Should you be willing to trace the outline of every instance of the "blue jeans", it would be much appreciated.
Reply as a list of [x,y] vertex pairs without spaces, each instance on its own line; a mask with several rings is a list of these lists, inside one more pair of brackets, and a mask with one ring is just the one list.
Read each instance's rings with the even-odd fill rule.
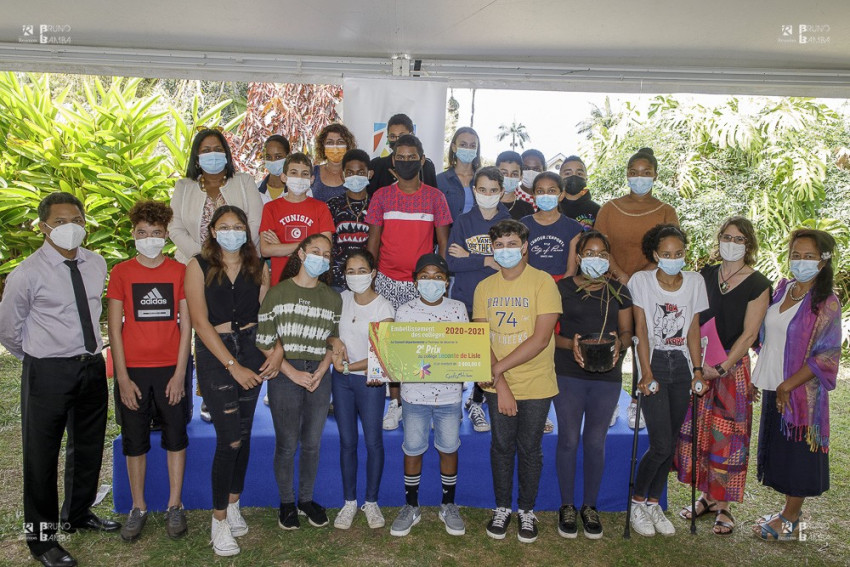
[[[553,400],[558,422],[558,434],[556,456],[556,469],[560,488],[562,505],[574,504],[575,480],[578,448],[580,437],[583,443],[583,472],[584,488],[583,505],[595,507],[604,469],[605,445],[611,416],[619,398],[621,383],[581,379],[558,375],[557,379],[559,392]],[[582,432],[582,419],[584,419],[584,427]]]
[[[316,389],[312,392],[301,386],[296,384],[282,373],[268,382],[269,405],[274,425],[276,442],[274,458],[274,466],[281,504],[295,504],[294,481],[294,465],[295,455],[300,443],[299,472],[299,502],[312,501],[315,478],[317,474],[321,439],[329,408],[331,392],[330,371],[324,375]],[[320,361],[294,359],[288,361],[295,369],[313,373],[318,368]]]
[[450,404],[438,405],[412,404],[402,400],[402,404],[404,420],[404,439],[402,448],[405,455],[413,457],[424,454],[428,450],[431,423],[433,419],[434,431],[434,446],[440,453],[451,454],[456,452],[460,445],[459,432],[462,415],[461,402]]
[[649,448],[642,457],[638,466],[635,481],[635,495],[659,500],[666,485],[673,460],[680,429],[684,421],[690,399],[691,370],[686,357],[679,351],[655,350],[652,355],[651,367],[654,378],[660,385],[657,393],[644,397],[642,401],[642,412],[645,418],[649,439]]
[[367,454],[366,467],[366,502],[377,502],[385,457],[383,443],[382,416],[384,407],[384,387],[366,386],[366,376],[358,374],[344,375],[333,369],[332,374],[332,393],[334,404],[334,414],[340,435],[340,460],[344,498],[347,501],[356,501],[356,483],[358,464],[358,430],[357,417],[360,417]]

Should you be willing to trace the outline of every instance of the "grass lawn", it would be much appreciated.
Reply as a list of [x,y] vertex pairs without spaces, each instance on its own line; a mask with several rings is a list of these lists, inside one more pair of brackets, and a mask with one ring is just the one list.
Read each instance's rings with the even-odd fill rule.
[[[361,512],[350,530],[305,527],[296,532],[284,532],[277,527],[276,509],[244,509],[251,532],[239,540],[243,552],[235,558],[216,558],[209,547],[210,511],[189,511],[190,535],[182,541],[171,541],[165,536],[163,514],[151,515],[141,541],[125,545],[117,535],[76,533],[64,544],[83,565],[188,565],[482,565],[659,565],[663,566],[696,565],[850,565],[850,411],[850,372],[845,364],[837,390],[832,395],[831,490],[822,497],[808,500],[804,508],[807,542],[767,543],[752,536],[749,527],[757,516],[781,510],[781,496],[757,483],[753,457],[745,502],[732,506],[738,525],[732,537],[714,537],[708,516],[699,520],[697,536],[689,534],[689,524],[675,517],[679,509],[690,502],[690,489],[671,477],[669,499],[672,520],[678,529],[674,537],[643,538],[635,534],[629,542],[621,538],[625,513],[602,513],[606,537],[595,542],[583,538],[567,541],[558,536],[556,512],[540,512],[540,536],[536,544],[526,545],[517,542],[515,518],[507,539],[498,542],[487,537],[483,529],[489,517],[489,510],[461,509],[467,525],[466,537],[447,536],[433,508],[425,508],[422,521],[407,538],[391,538],[388,528],[370,531]],[[19,362],[5,354],[0,357],[0,465],[0,565],[32,564],[22,536],[22,503]],[[110,442],[118,434],[111,407],[101,482],[111,482]],[[113,517],[111,495],[96,509],[99,514]],[[550,463],[545,463],[543,482],[557,482]],[[398,509],[383,509],[389,525]],[[755,450],[759,413],[756,409],[753,446]]]

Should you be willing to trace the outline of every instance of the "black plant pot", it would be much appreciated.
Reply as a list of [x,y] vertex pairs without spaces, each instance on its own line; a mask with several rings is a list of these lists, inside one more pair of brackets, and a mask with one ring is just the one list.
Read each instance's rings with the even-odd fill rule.
[[612,335],[601,335],[596,333],[581,336],[579,342],[579,348],[585,363],[584,369],[590,372],[606,372],[610,370],[614,367],[614,360],[615,340]]

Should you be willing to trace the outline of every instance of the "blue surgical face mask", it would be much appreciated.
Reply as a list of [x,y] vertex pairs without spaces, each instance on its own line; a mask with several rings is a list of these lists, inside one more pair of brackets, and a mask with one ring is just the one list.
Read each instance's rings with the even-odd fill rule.
[[359,175],[352,175],[345,178],[344,185],[346,188],[354,193],[358,193],[362,191],[369,185],[369,181],[368,177]]
[[458,148],[455,153],[456,156],[459,161],[466,164],[472,163],[477,156],[477,149],[467,148]]
[[442,280],[428,280],[424,279],[417,281],[417,288],[422,298],[429,303],[435,303],[445,294],[447,282]]
[[609,270],[609,259],[598,257],[582,257],[581,259],[580,266],[582,273],[589,278],[594,279],[601,277]]
[[796,280],[800,282],[807,282],[816,277],[820,270],[818,267],[819,261],[817,260],[811,260],[799,259],[799,260],[790,260],[790,270]]
[[329,270],[330,266],[330,261],[322,256],[312,254],[307,254],[303,262],[303,265],[308,275],[312,278],[317,278]]
[[522,248],[501,248],[494,250],[494,261],[502,267],[508,269],[512,268],[519,264],[522,258]]
[[239,230],[220,230],[216,232],[216,240],[222,248],[230,252],[237,252],[247,241],[247,235],[245,231]]
[[652,188],[655,180],[651,177],[628,177],[627,180],[631,191],[637,195],[646,195]]
[[225,152],[208,152],[198,156],[199,165],[204,172],[213,175],[217,174],[223,171],[227,164],[227,158]]
[[280,176],[283,172],[284,167],[285,159],[282,159],[273,161],[265,160],[265,166],[271,175]]
[[667,274],[671,276],[677,275],[683,268],[685,264],[685,258],[679,258],[673,259],[669,258],[658,258],[658,267]]
[[519,185],[520,180],[519,178],[505,177],[504,180],[504,184],[505,192],[510,193],[514,193]]
[[535,197],[535,202],[538,208],[544,211],[549,211],[555,209],[558,205],[558,196],[545,194],[546,195],[539,195]]

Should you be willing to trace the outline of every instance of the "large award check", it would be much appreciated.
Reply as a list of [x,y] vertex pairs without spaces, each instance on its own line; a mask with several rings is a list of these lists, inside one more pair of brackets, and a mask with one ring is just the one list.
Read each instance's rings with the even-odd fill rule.
[[416,323],[383,322],[370,324],[367,379],[397,382],[462,382],[466,381],[489,382],[491,377],[488,325],[484,323]]

